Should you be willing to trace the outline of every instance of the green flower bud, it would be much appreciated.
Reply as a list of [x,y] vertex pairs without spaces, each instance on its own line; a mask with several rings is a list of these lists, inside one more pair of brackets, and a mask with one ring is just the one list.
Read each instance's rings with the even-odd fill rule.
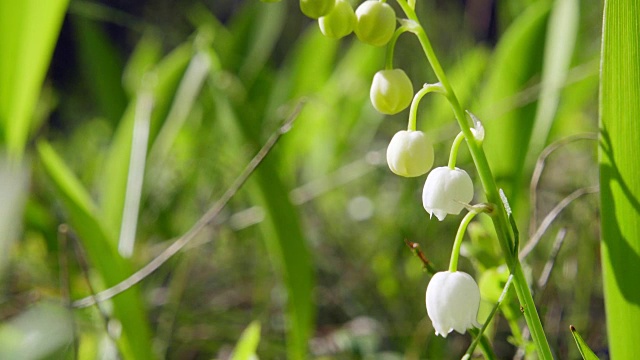
[[411,102],[413,97],[413,86],[411,81],[403,70],[399,69],[383,70],[377,72],[374,76],[370,92],[370,99],[375,109],[384,114],[395,114],[407,108]]
[[356,19],[354,11],[350,4],[344,0],[336,0],[334,8],[326,15],[322,17],[320,17],[318,22],[321,32],[326,36],[330,38],[338,39],[348,35],[353,31],[356,23]]
[[393,137],[387,149],[387,163],[392,172],[398,175],[406,177],[415,177],[423,175],[431,169],[434,161],[434,151],[433,146],[424,133],[420,131],[407,131],[403,130],[396,133]]
[[362,3],[355,12],[357,20],[355,32],[359,40],[365,43],[376,46],[383,46],[387,44],[395,32],[396,24],[396,18],[395,13],[392,7],[386,3],[375,0],[369,0]]
[[336,0],[300,0],[300,7],[302,12],[307,16],[314,19],[317,19],[328,14],[333,8]]

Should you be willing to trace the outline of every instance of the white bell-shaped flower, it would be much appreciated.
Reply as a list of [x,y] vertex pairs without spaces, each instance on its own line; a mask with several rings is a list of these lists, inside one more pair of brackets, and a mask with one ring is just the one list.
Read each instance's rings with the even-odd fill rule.
[[467,273],[456,271],[454,272],[446,271],[436,273],[432,278],[426,290],[426,306],[428,315],[432,322],[436,335],[440,335],[446,338],[449,333],[454,330],[462,334],[469,328],[482,326],[476,320],[480,302],[480,292],[477,284],[473,278]]
[[434,161],[434,153],[433,146],[426,135],[420,131],[409,131],[403,130],[396,133],[391,140],[387,150],[387,159],[388,165],[392,172],[398,175],[406,177],[415,177],[423,175],[431,169]]
[[422,196],[423,204],[426,211],[432,216],[434,215],[441,221],[445,218],[447,214],[459,214],[464,207],[464,204],[468,204],[473,198],[474,191],[472,181],[470,177],[465,171],[458,168],[452,169],[448,167],[438,167],[430,172],[425,183]]

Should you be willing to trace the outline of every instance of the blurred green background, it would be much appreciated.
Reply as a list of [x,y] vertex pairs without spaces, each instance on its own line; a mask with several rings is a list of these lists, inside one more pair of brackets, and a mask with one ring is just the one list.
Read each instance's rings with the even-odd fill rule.
[[[406,127],[408,110],[393,116],[378,115],[369,103],[369,86],[374,73],[384,67],[384,49],[361,44],[353,35],[336,42],[321,35],[316,22],[303,16],[296,0],[266,3],[253,0],[167,1],[51,1],[51,9],[32,1],[1,1],[0,112],[6,154],[0,167],[1,215],[0,359],[116,358],[227,359],[243,347],[260,358],[389,359],[459,359],[471,341],[468,335],[435,336],[425,310],[424,293],[429,277],[403,240],[416,241],[437,269],[445,269],[460,217],[430,220],[419,201],[425,177],[406,179],[393,175],[386,166],[385,148],[394,133]],[[537,207],[530,209],[529,185],[537,157],[548,143],[573,135],[597,131],[597,94],[602,6],[586,0],[417,1],[418,14],[463,105],[482,120],[486,130],[485,148],[498,182],[510,199],[524,242],[556,204],[577,189],[597,185],[596,144],[591,140],[569,141],[548,156],[537,190]],[[549,341],[559,359],[579,357],[568,328],[572,323],[601,358],[607,358],[599,253],[597,197],[588,194],[575,200],[559,215],[525,261]],[[211,207],[267,139],[302,100],[304,105],[294,124],[211,226],[174,257],[133,288],[98,307],[68,310],[69,303],[115,284],[152,260],[186,231]],[[459,267],[479,280],[483,295],[480,322],[490,310],[505,279],[499,248],[489,221],[481,217],[471,225]],[[514,295],[488,330],[498,358],[534,358]],[[433,94],[420,104],[418,124],[436,143],[436,167],[446,164],[451,142],[459,131],[446,101]],[[414,38],[406,34],[398,41],[394,64],[408,72],[416,88],[435,79]],[[462,147],[458,166],[475,175],[467,150]],[[132,249],[120,244],[126,236],[136,239]]]

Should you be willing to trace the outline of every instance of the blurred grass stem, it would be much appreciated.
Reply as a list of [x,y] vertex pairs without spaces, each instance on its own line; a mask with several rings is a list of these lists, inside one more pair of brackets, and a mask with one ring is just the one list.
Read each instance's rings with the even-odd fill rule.
[[119,283],[96,294],[77,300],[72,303],[72,307],[77,308],[83,308],[98,304],[111,298],[129,289],[147,277],[180,251],[194,239],[201,231],[212,223],[216,219],[227,204],[255,171],[276,144],[282,135],[290,130],[294,121],[302,109],[304,101],[300,100],[292,112],[279,128],[274,132],[231,185],[225,192],[197,222],[183,235],[174,242],[159,255],[153,259],[146,265]]

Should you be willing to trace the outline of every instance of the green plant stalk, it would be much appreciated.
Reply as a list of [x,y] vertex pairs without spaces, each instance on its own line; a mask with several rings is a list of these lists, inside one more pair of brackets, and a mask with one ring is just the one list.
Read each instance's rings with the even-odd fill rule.
[[511,273],[514,277],[513,281],[517,296],[524,311],[525,318],[541,360],[552,360],[553,356],[547,340],[529,288],[520,263],[513,248],[513,241],[505,208],[502,202],[485,154],[479,142],[475,141],[464,112],[434,52],[426,33],[420,23],[414,10],[409,6],[405,0],[396,0],[408,18],[417,24],[411,31],[415,33],[436,76],[446,91],[445,95],[451,104],[455,116],[467,141],[468,147],[475,165],[488,201],[496,206],[492,218],[500,246],[502,250]]
[[393,70],[393,59],[395,47],[397,41],[400,35],[409,30],[405,27],[401,25],[395,32],[388,44],[386,51],[385,70]]
[[449,271],[453,272],[457,271],[457,267],[460,250],[461,244],[468,225],[471,221],[478,213],[475,211],[469,211],[465,216],[461,222],[456,235],[454,243],[450,260]]
[[408,127],[408,131],[417,131],[417,112],[419,104],[422,98],[427,94],[431,92],[437,92],[445,94],[445,89],[439,84],[426,84],[415,94],[411,104],[410,109]]
[[481,329],[478,330],[477,334],[474,334],[475,338],[469,347],[462,360],[466,360],[470,359],[475,349],[479,342],[483,341],[484,337],[484,333],[488,326],[500,307],[500,306],[507,294],[513,280],[513,275],[510,275],[497,302],[493,308],[491,312],[485,321]]
[[462,141],[465,137],[463,133],[464,132],[460,132],[453,141],[450,153],[449,161],[448,163],[448,167],[452,170],[456,169],[455,168],[458,150],[460,145]]

